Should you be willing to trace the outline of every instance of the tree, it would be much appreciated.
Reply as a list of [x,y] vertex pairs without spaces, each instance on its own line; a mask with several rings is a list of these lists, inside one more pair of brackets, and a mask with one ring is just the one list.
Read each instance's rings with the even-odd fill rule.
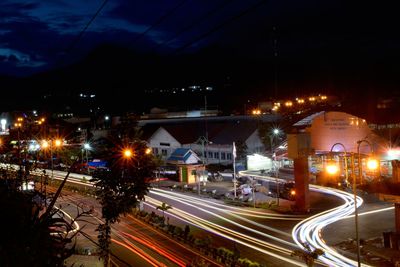
[[[63,213],[59,212],[59,208],[52,207],[45,207],[46,200],[46,196],[37,190],[25,191],[21,191],[20,183],[17,178],[17,174],[10,175],[9,171],[2,169],[0,173],[0,214],[2,214],[2,225],[6,231],[3,231],[0,240],[0,266],[63,266],[63,261],[73,253],[75,246],[75,237],[78,232],[70,234],[75,220],[64,219]],[[45,213],[41,212],[46,209]]]
[[161,210],[162,211],[162,215],[165,222],[165,214],[164,214],[168,209],[172,209],[172,207],[167,204],[163,202],[161,205],[156,207],[157,210]]
[[324,255],[324,251],[323,250],[318,248],[314,249],[312,249],[308,243],[302,243],[302,245],[304,248],[303,250],[299,249],[298,250],[294,250],[291,254],[292,257],[298,257],[304,261],[307,265],[308,266],[314,266],[315,260],[317,260],[319,257],[320,256]]
[[[102,213],[105,223],[100,225],[97,229],[99,233],[98,237],[101,248],[103,252],[102,255],[106,265],[108,265],[109,259],[109,249],[111,238],[111,225],[119,220],[119,217],[126,214],[136,207],[139,201],[143,200],[149,188],[149,179],[153,176],[155,166],[153,156],[146,152],[147,148],[146,143],[140,140],[133,140],[126,139],[122,140],[114,140],[115,147],[108,156],[109,169],[100,169],[95,172],[93,176],[96,189],[96,194],[102,206]],[[124,153],[124,149],[128,149],[131,153]]]
[[185,225],[183,236],[184,240],[186,241],[188,238],[190,232],[190,228],[189,225]]

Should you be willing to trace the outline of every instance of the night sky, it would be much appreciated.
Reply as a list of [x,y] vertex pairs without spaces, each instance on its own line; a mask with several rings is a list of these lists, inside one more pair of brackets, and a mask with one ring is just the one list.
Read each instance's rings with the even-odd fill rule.
[[[396,7],[382,3],[363,1],[257,1],[253,0],[211,1],[170,0],[148,1],[128,1],[108,0],[83,35],[79,35],[105,1],[72,1],[68,0],[36,1],[2,0],[0,4],[0,82],[2,90],[15,87],[30,92],[34,89],[41,93],[57,89],[77,91],[87,87],[94,91],[114,87],[119,97],[127,87],[136,92],[156,86],[185,86],[194,83],[212,84],[227,89],[245,92],[254,97],[273,95],[274,74],[276,70],[280,96],[322,91],[338,94],[363,91],[383,93],[397,91],[399,79],[400,38]],[[277,56],[273,56],[275,39]]]

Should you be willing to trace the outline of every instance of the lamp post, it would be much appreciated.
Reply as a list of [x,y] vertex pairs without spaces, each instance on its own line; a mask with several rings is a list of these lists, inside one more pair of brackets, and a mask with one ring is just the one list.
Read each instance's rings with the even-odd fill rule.
[[[205,166],[208,164],[208,159],[206,155],[206,154],[208,150],[208,145],[212,143],[208,140],[207,136],[201,136],[196,142],[196,143],[200,143],[202,148],[202,163],[204,167],[205,172],[206,170]],[[198,193],[200,196],[201,192],[201,186],[200,175],[195,174],[198,180]]]
[[[90,144],[89,143],[85,143],[83,146],[83,147],[85,151],[86,162],[87,168],[87,172],[89,175],[89,171],[88,158],[88,150],[92,149],[91,148]],[[83,159],[83,154],[82,157]]]
[[271,154],[271,158],[273,166],[275,173],[276,181],[277,199],[277,206],[279,206],[280,192],[278,177],[278,170],[276,164],[276,157],[273,146],[273,141],[275,137],[279,136],[280,132],[281,131],[277,128],[276,128],[274,129],[273,129],[271,134],[269,136],[270,140]]
[[[353,191],[354,201],[355,227],[356,235],[357,257],[358,267],[362,266],[361,265],[359,232],[358,223],[358,218],[357,195],[357,187],[356,176],[354,170],[355,169],[354,164],[354,157],[353,157],[352,163]],[[369,145],[372,153],[373,151],[371,144],[367,140],[363,139],[358,141],[357,142],[358,166],[358,173],[359,179],[361,182],[362,174],[362,165],[360,151],[360,147],[361,143],[365,142]],[[343,148],[345,155],[345,163],[346,183],[348,176],[347,177],[348,170],[347,161],[346,157],[347,153],[345,146],[341,143],[335,143],[330,150],[330,154],[331,154],[335,146],[339,145]],[[333,164],[328,164],[326,167],[327,172],[332,175],[336,174],[340,170],[337,166]],[[367,167],[372,170],[377,168],[378,164],[376,160],[369,159],[367,163]]]
[[14,124],[14,125],[17,129],[18,149],[17,153],[19,168],[19,179],[21,179],[21,184],[22,182],[22,166],[21,149],[20,131],[22,124],[23,118],[19,117],[17,120],[18,122]]
[[54,171],[53,154],[53,144],[55,147],[59,147],[62,145],[62,141],[60,139],[57,139],[53,140],[49,140],[51,141],[44,140],[42,141],[42,145],[40,146],[44,149],[50,148],[51,166],[51,179],[53,182],[54,176]]

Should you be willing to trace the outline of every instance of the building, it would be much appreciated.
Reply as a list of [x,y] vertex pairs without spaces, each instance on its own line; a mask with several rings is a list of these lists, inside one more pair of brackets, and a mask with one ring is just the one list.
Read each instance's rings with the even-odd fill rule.
[[[329,112],[321,111],[305,118],[293,125],[296,130],[296,134],[288,134],[288,140],[289,154],[293,154],[293,150],[303,150],[309,155],[310,169],[313,172],[318,172],[324,170],[326,162],[335,155],[340,155],[340,162],[344,162],[343,156],[345,151],[349,154],[358,152],[358,147],[363,159],[368,155],[373,155],[380,160],[380,167],[379,172],[383,175],[391,175],[392,171],[391,164],[387,157],[388,149],[388,142],[383,138],[379,136],[370,129],[366,120],[344,112]],[[373,178],[377,173],[365,174]],[[368,142],[363,142],[358,145],[359,140],[365,140]],[[344,163],[340,165],[344,169]]]
[[233,146],[233,142],[242,143],[245,148],[246,154],[259,153],[264,153],[265,149],[261,139],[258,133],[258,120],[236,119],[220,117],[219,119],[192,119],[170,120],[158,120],[142,124],[143,137],[152,149],[155,155],[159,155],[165,160],[178,148],[188,148],[195,152],[205,164],[220,164],[227,165],[232,164],[233,160],[232,152]]

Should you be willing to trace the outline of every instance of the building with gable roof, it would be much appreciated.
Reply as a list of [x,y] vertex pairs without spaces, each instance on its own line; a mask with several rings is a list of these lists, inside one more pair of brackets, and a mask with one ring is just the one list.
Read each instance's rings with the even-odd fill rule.
[[233,163],[233,157],[232,152],[233,146],[233,142],[243,142],[247,146],[246,154],[258,153],[262,153],[266,150],[258,133],[258,123],[256,120],[236,119],[207,120],[207,119],[195,120],[187,119],[185,120],[161,120],[143,125],[142,130],[143,134],[142,138],[146,140],[153,151],[154,155],[160,155],[164,160],[168,159],[177,148],[188,148],[195,152],[204,163],[209,164],[219,164],[228,165]]

